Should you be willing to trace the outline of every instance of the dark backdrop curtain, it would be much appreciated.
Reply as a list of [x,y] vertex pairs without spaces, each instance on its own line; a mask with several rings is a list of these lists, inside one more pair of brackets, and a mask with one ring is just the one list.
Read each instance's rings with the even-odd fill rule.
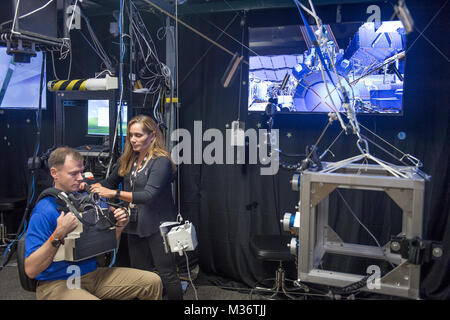
[[[450,284],[448,271],[450,266],[449,241],[449,133],[449,43],[444,35],[449,26],[449,9],[447,5],[434,17],[446,2],[437,0],[426,4],[419,1],[408,1],[408,5],[416,23],[417,30],[408,36],[404,100],[404,114],[400,116],[359,116],[359,122],[405,152],[415,156],[424,162],[423,170],[433,177],[426,185],[424,215],[424,239],[444,241],[444,255],[440,261],[423,266],[421,286],[423,298],[445,299],[450,297]],[[255,234],[281,234],[280,221],[284,212],[294,212],[299,193],[292,191],[289,183],[292,173],[281,169],[276,176],[260,176],[260,165],[247,165],[205,164],[181,164],[182,190],[181,206],[184,216],[193,221],[197,229],[199,244],[198,251],[199,263],[202,271],[252,286],[264,277],[273,277],[275,265],[259,262],[250,251],[249,238]],[[247,114],[247,65],[243,64],[243,77],[241,82],[238,74],[229,88],[222,88],[220,80],[230,60],[230,55],[180,25],[180,69],[181,127],[187,129],[194,140],[194,121],[202,121],[203,132],[212,127],[224,132],[238,116],[239,96],[241,100],[240,120],[245,122],[245,129],[264,127],[266,119],[261,115]],[[401,230],[401,211],[386,195],[375,192],[353,192],[342,189],[341,193],[361,220],[371,231],[382,245]],[[275,118],[275,128],[280,129],[280,148],[286,153],[304,153],[305,147],[314,143],[328,121],[325,115],[280,115]],[[238,43],[220,31],[233,21],[226,33],[241,41],[242,31],[240,21],[245,13],[230,13],[186,16],[182,19],[212,39],[220,37],[218,42],[233,52],[241,52]],[[334,191],[330,197],[330,225],[346,241],[375,245],[374,241],[357,223]],[[299,24],[298,13],[293,8],[288,11],[274,10],[247,14],[246,26],[266,25],[272,21],[276,24]],[[334,161],[358,154],[355,137],[350,135],[341,137],[332,148],[335,158],[329,155],[323,160]],[[328,267],[363,274],[370,262],[329,257],[324,262]],[[341,131],[336,121],[328,130],[319,147],[321,153]],[[395,161],[373,145],[370,152],[375,156],[395,163]],[[406,132],[406,139],[400,140],[396,135],[401,131]],[[389,20],[392,11],[383,14],[383,19]],[[301,158],[283,158],[291,163]],[[428,39],[418,35],[427,27],[424,33]],[[325,16],[334,16],[323,9]],[[244,49],[244,57],[248,59],[248,52]],[[246,31],[244,43],[248,43]]]
[[[450,295],[450,270],[449,169],[449,64],[450,49],[446,33],[449,28],[449,6],[446,1],[417,1],[407,1],[418,30],[408,36],[407,48],[412,46],[407,55],[404,98],[405,114],[399,117],[379,116],[359,116],[362,124],[383,137],[400,149],[421,159],[424,164],[423,170],[433,177],[426,185],[424,215],[424,238],[444,242],[444,255],[441,260],[422,267],[422,298],[448,299]],[[224,165],[187,164],[181,166],[181,202],[183,217],[194,222],[198,234],[199,246],[196,252],[200,266],[204,272],[252,286],[258,279],[273,277],[275,265],[258,261],[249,248],[249,238],[256,234],[281,234],[279,220],[285,212],[294,212],[298,199],[298,193],[291,190],[289,181],[293,173],[281,169],[276,176],[260,176],[260,165]],[[216,128],[224,132],[239,115],[246,129],[264,126],[266,120],[261,115],[247,114],[247,65],[243,65],[243,81],[240,95],[239,72],[229,88],[222,88],[219,81],[232,57],[180,25],[180,107],[181,127],[189,130],[193,138],[194,121],[201,120],[203,129]],[[35,111],[8,110],[0,114],[0,174],[0,198],[27,195],[27,181],[26,158],[33,156],[36,131]],[[344,197],[358,216],[383,245],[400,227],[399,210],[386,196],[376,193],[357,193],[342,191]],[[274,126],[280,130],[280,147],[286,153],[304,153],[305,147],[314,143],[328,120],[324,115],[292,116],[276,117]],[[242,48],[232,39],[219,31],[230,24],[226,32],[240,41],[242,36],[241,20],[243,13],[230,12],[224,14],[192,15],[181,18],[214,40],[232,51],[240,53]],[[334,192],[330,197],[330,216],[329,223],[344,240],[374,245],[373,241],[356,222]],[[74,32],[72,78],[93,77],[92,70],[98,71],[101,64],[78,33]],[[246,26],[297,24],[301,21],[295,8],[288,9],[248,12]],[[41,153],[53,145],[53,99],[48,95],[48,110],[43,112]],[[354,136],[342,136],[331,149],[337,158],[327,155],[326,161],[340,160],[357,153]],[[330,267],[364,273],[366,261],[339,260],[332,257],[324,262]],[[105,41],[107,50],[117,57],[117,39],[112,39],[107,32],[108,23],[100,19],[94,30],[100,30],[98,37]],[[341,131],[335,122],[328,130],[319,147],[323,151]],[[57,75],[62,79],[68,74],[68,61],[59,61],[56,54]],[[335,8],[330,12],[319,6],[318,12],[326,22],[335,19]],[[8,222],[14,231],[21,219],[21,210]],[[386,155],[375,147],[370,148],[375,156],[391,161]],[[350,5],[357,11],[356,16],[363,14],[367,5]],[[355,12],[342,10],[344,21]],[[397,137],[399,130],[406,133],[406,139],[400,141]],[[392,11],[385,13],[383,8],[383,19],[390,19]],[[48,69],[48,80],[54,79],[52,70]],[[295,276],[295,266],[290,266],[291,277]],[[303,158],[283,159],[292,163]],[[241,109],[238,113],[239,97],[241,95]],[[244,49],[245,60],[249,53]]]

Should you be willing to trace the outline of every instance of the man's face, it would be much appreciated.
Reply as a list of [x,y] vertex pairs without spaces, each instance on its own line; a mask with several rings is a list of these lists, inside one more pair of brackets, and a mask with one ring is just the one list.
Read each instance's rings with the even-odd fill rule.
[[71,155],[67,155],[65,159],[64,165],[58,168],[54,167],[51,168],[50,171],[55,183],[55,188],[59,189],[63,191],[72,192],[78,191],[80,185],[83,179],[82,174],[84,170],[83,161],[77,161],[73,159]]

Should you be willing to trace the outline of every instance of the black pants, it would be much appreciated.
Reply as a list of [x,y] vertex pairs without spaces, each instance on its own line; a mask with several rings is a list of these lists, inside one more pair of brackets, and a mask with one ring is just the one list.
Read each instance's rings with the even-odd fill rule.
[[158,272],[167,295],[167,299],[172,300],[183,300],[183,294],[180,280],[177,275],[176,264],[172,253],[165,254],[163,240],[159,232],[147,237],[141,238],[136,235],[128,234],[128,242],[131,267],[143,270],[154,271],[154,267]]

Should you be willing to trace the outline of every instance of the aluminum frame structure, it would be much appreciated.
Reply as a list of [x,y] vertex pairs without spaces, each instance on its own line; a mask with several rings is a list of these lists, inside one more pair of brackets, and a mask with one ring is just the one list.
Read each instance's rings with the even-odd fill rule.
[[360,281],[365,276],[320,269],[318,267],[325,253],[339,254],[349,256],[371,258],[390,261],[396,267],[380,278],[380,288],[371,290],[365,285],[361,290],[419,300],[420,265],[411,264],[399,254],[391,252],[390,241],[383,246],[381,251],[379,247],[357,244],[345,243],[339,236],[328,224],[328,198],[330,193],[337,188],[381,191],[386,192],[389,196],[402,210],[402,230],[400,235],[409,239],[422,236],[424,189],[425,179],[415,167],[398,166],[394,168],[404,173],[404,177],[393,176],[380,165],[366,164],[355,164],[349,163],[343,166],[337,166],[333,163],[323,162],[323,170],[316,172],[307,170],[302,172],[299,183],[300,199],[299,205],[300,213],[300,226],[298,236],[299,241],[298,254],[298,275],[299,281],[341,287]]

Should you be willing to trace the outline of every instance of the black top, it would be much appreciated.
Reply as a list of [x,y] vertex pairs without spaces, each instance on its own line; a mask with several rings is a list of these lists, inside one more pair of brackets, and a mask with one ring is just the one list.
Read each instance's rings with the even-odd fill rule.
[[171,184],[173,177],[171,162],[167,157],[162,156],[156,158],[150,159],[146,165],[139,171],[133,180],[134,188],[132,189],[130,182],[131,172],[123,178],[118,173],[119,165],[115,167],[109,177],[100,182],[102,186],[111,189],[117,189],[120,183],[123,183],[123,191],[132,192],[133,202],[138,208],[137,222],[130,221],[124,231],[130,234],[135,234],[141,237],[146,237],[158,232],[160,223],[166,221],[175,221],[176,217],[176,210],[172,195]]

